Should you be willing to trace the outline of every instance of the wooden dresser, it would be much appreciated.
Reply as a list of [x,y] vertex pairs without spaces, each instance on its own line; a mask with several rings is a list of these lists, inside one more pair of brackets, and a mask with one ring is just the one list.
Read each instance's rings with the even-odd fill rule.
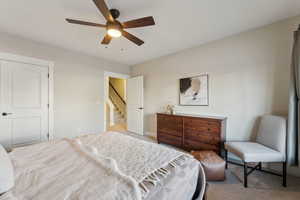
[[195,150],[212,150],[219,154],[221,153],[222,146],[225,140],[226,136],[226,118],[214,117],[207,116],[185,115],[180,114],[174,115],[161,113],[157,113],[157,135],[158,143],[163,143],[175,146],[183,149],[188,151]]

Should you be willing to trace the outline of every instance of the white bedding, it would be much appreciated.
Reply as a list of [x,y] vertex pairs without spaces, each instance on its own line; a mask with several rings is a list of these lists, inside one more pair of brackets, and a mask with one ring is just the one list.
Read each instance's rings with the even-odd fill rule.
[[[162,200],[173,199],[191,199],[196,187],[197,183],[200,166],[198,162],[185,154],[174,150],[117,133],[111,132],[103,134],[81,137],[76,140],[59,140],[18,149],[10,154],[16,173],[16,185],[12,191],[4,195],[0,199],[17,199],[21,200],[29,199],[33,200],[46,199],[84,199],[99,200],[97,199],[127,200],[142,199],[153,200],[158,198]],[[182,196],[178,195],[179,189],[182,191]],[[180,181],[185,187],[180,187]],[[202,192],[199,199],[202,199]]]
[[0,194],[1,194],[8,191],[9,190],[14,186],[14,178],[13,167],[8,155],[8,154],[2,145],[0,143]]
[[[202,167],[197,160],[191,159],[181,166],[176,168],[172,169],[172,173],[161,182],[158,186],[151,188],[150,193],[146,200],[191,200],[195,192],[197,185],[198,178],[200,178],[199,187],[198,189],[201,189],[201,184],[204,184],[197,199],[198,200],[202,200],[204,194],[205,184],[205,176]],[[197,176],[200,171],[200,177]]]
[[132,178],[120,173],[109,159],[98,156],[96,160],[91,156],[89,156],[89,152],[85,152],[73,141],[62,140],[53,142],[41,144],[26,148],[17,149],[11,156],[15,170],[15,177],[16,181],[15,186],[10,194],[16,199],[21,200],[49,200],[94,199],[108,199],[141,200],[141,196],[138,185]]

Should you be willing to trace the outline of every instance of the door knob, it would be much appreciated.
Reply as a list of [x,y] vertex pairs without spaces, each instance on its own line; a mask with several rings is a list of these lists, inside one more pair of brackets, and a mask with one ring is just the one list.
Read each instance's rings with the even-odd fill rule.
[[143,107],[140,107],[137,109],[142,110],[143,110]]
[[8,113],[4,112],[3,114],[2,112],[2,116],[12,115],[12,113]]

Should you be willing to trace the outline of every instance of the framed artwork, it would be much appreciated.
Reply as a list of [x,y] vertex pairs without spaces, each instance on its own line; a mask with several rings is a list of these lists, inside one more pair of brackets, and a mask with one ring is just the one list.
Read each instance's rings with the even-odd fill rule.
[[208,89],[209,91],[208,84],[208,76],[206,73],[205,75],[201,75],[193,77],[180,79],[180,95],[179,104],[185,106],[208,106],[209,104],[209,98]]

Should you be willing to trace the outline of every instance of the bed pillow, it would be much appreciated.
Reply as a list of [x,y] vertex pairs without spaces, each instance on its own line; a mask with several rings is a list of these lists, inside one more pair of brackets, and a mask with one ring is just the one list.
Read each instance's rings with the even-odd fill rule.
[[8,154],[1,144],[0,145],[0,184],[0,194],[4,193],[10,190],[14,185],[14,178],[13,167],[10,159]]

